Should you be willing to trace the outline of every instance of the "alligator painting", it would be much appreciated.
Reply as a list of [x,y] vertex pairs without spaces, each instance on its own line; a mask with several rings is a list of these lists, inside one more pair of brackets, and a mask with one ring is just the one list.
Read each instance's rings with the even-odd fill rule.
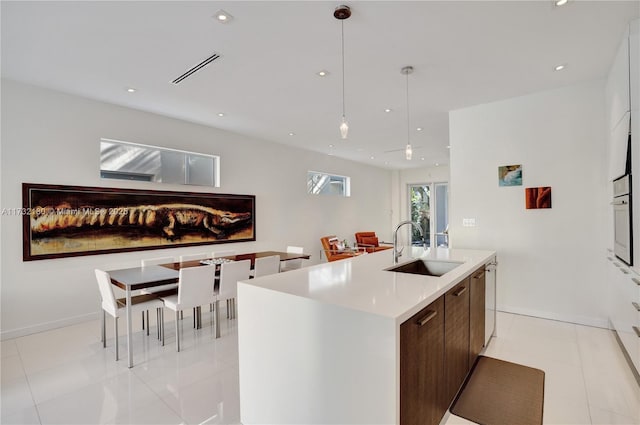
[[237,212],[224,211],[198,205],[190,204],[141,205],[103,208],[86,206],[73,208],[68,204],[62,204],[55,207],[35,207],[30,210],[31,217],[30,226],[33,239],[81,228],[89,228],[102,229],[132,228],[156,230],[168,240],[173,240],[180,237],[184,232],[205,231],[217,238],[225,238],[230,231],[245,226],[251,222],[251,212]]
[[147,250],[251,241],[256,241],[256,195],[227,194],[204,192],[170,191],[22,183],[22,208],[2,208],[2,215],[18,215],[22,217],[24,261]]

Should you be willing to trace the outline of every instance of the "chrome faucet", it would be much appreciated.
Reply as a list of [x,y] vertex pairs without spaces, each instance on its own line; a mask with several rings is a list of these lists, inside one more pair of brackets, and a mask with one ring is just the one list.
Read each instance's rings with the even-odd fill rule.
[[402,254],[402,250],[398,250],[397,243],[397,237],[398,231],[403,225],[410,224],[417,228],[420,234],[423,239],[423,245],[424,249],[427,249],[426,241],[424,241],[424,235],[422,227],[417,223],[411,220],[407,220],[402,222],[398,224],[394,232],[393,239],[393,252],[394,264],[397,264],[399,258]]

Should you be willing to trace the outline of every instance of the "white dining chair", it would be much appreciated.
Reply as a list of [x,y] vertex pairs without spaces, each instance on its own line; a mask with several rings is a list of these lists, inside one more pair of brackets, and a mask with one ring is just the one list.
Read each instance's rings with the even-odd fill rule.
[[[302,267],[302,259],[295,259],[281,262],[280,271],[283,272],[298,269]],[[286,253],[304,254],[304,251],[303,247],[293,246],[287,246]]]
[[[139,293],[143,295],[148,294],[156,294],[162,296],[167,296],[172,294],[172,292],[177,292],[178,284],[169,284],[148,288],[141,289]],[[175,257],[155,257],[157,258],[141,259],[141,266],[144,267],[170,263],[175,263]],[[145,313],[143,310],[142,315],[142,322],[143,330],[145,327]],[[146,313],[146,322],[149,322],[148,310]]]
[[[235,250],[222,250],[218,251],[213,251],[210,256],[214,259],[224,257],[233,256],[237,255]],[[213,311],[213,305],[210,306],[210,311]]]
[[194,254],[180,255],[179,260],[182,264],[182,262],[200,260],[209,258],[209,255],[206,253],[196,253],[198,254]]
[[[176,259],[173,257],[157,257],[159,258],[143,259],[141,260],[141,264],[142,268],[150,266],[163,264],[174,263]],[[177,290],[178,284],[168,284],[155,287],[142,289],[140,292],[142,294],[146,294],[163,292],[169,290]]]
[[254,264],[253,277],[256,278],[272,274],[279,273],[280,269],[280,255],[274,255],[272,256],[256,258]]
[[176,262],[174,257],[157,257],[155,258],[150,258],[142,259],[141,262],[141,266],[144,267],[148,266],[164,264],[172,263]]
[[[243,280],[248,280],[250,277],[251,260],[248,260],[230,262],[221,264],[220,271],[220,276],[219,287],[217,293],[217,301],[215,310],[216,320],[219,318],[219,300],[227,300],[227,318],[234,319],[236,315],[235,302],[237,295],[237,282]],[[218,328],[218,321],[215,326]]]
[[232,250],[225,250],[221,251],[213,251],[211,254],[212,258],[218,258],[223,257],[232,256],[236,255],[236,251]]
[[176,343],[177,351],[180,352],[179,314],[183,309],[190,308],[195,308],[194,317],[198,329],[200,327],[201,317],[201,312],[200,305],[213,304],[217,300],[214,290],[215,266],[200,266],[198,267],[181,268],[179,272],[178,294],[160,298],[164,301],[165,307],[175,312],[175,323]]
[[[102,337],[103,347],[106,347],[106,314],[111,315],[114,319],[115,345],[115,350],[116,362],[119,358],[118,329],[118,318],[122,315],[126,314],[126,299],[116,299],[113,290],[109,274],[103,270],[95,269],[95,274],[98,284],[101,296],[102,320]],[[162,309],[164,305],[162,300],[149,295],[140,295],[131,297],[131,309],[132,313],[140,311],[144,312],[156,307],[157,315],[158,337],[164,340],[164,331],[162,319]],[[147,322],[147,336],[149,333],[149,327]]]

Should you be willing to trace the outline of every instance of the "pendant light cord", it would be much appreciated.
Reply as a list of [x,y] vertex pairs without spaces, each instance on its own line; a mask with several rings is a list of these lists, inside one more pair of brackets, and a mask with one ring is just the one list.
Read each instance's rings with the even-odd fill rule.
[[409,73],[407,70],[406,75],[406,99],[407,121],[407,144],[410,145],[410,123],[409,102]]
[[344,20],[341,20],[341,31],[342,53],[342,97],[343,115],[343,119],[346,115],[345,100],[345,66],[344,43]]

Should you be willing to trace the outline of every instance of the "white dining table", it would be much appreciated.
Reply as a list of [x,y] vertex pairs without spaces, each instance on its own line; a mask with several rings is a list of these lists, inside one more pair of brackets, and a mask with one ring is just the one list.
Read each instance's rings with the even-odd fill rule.
[[124,269],[120,269],[107,271],[110,276],[112,284],[124,290],[126,295],[127,348],[128,354],[128,368],[133,367],[132,330],[131,295],[132,291],[147,288],[169,284],[177,283],[179,278],[179,271],[165,267],[154,265],[153,266],[137,267]]

